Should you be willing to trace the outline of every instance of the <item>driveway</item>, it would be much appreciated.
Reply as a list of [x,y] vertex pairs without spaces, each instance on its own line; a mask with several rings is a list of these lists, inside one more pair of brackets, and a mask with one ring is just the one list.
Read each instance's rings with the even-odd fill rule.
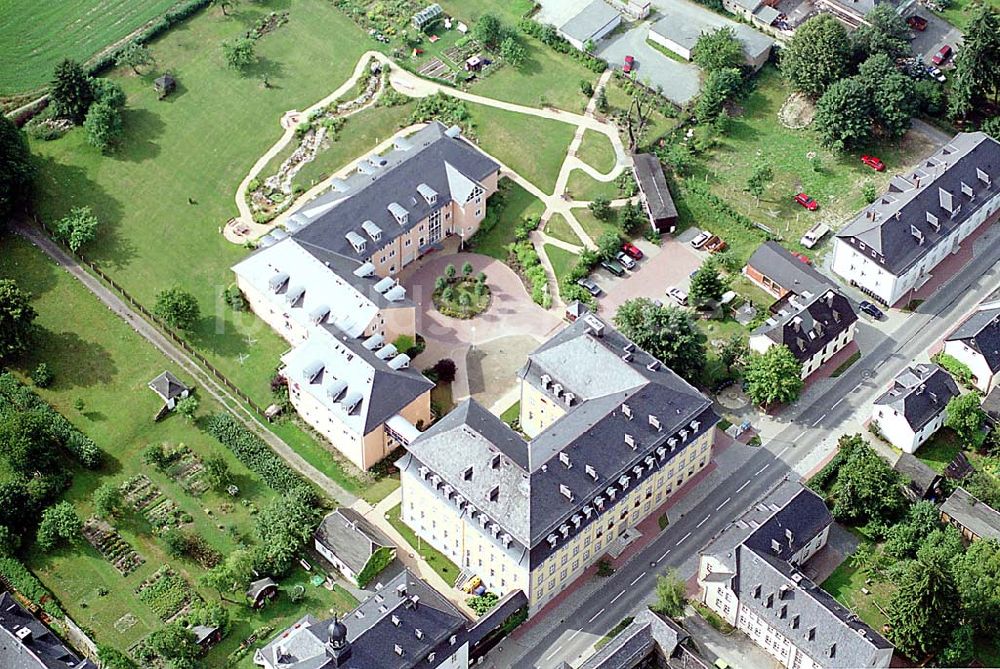
[[[949,44],[954,48],[961,43],[963,36],[961,31],[926,8],[915,4],[911,11],[906,12],[906,16],[918,14],[929,22],[925,31],[910,31],[914,38],[911,42],[913,53],[927,64],[931,64],[931,59],[943,44]],[[954,57],[945,64],[950,66]]]
[[659,247],[642,240],[636,242],[647,256],[639,262],[638,267],[621,278],[615,277],[602,268],[592,275],[605,291],[605,295],[599,299],[603,313],[606,318],[612,318],[621,304],[633,298],[642,297],[668,302],[665,291],[668,286],[678,286],[687,288],[689,275],[701,265],[701,260],[687,244],[677,239],[665,237]]
[[[425,368],[432,366],[438,359],[449,357],[460,363],[466,360],[472,346],[475,365],[458,364],[458,375],[453,386],[453,396],[456,402],[470,396],[469,368],[475,371],[471,384],[473,394],[485,393],[485,398],[501,395],[515,384],[517,371],[525,362],[523,353],[534,348],[525,346],[527,341],[542,342],[565,323],[555,312],[546,311],[533,302],[519,277],[503,263],[491,257],[470,253],[432,255],[420,262],[420,266],[401,275],[400,279],[412,300],[417,303],[417,331],[426,339],[426,350],[420,355],[419,366]],[[447,265],[453,264],[459,271],[466,261],[471,263],[475,273],[484,272],[493,297],[487,311],[472,319],[464,320],[444,316],[434,308],[432,297],[435,280],[443,274]],[[505,345],[490,345],[501,340]]]
[[653,88],[660,87],[665,97],[677,104],[683,106],[696,96],[700,89],[700,74],[696,65],[676,61],[664,55],[646,43],[650,28],[650,22],[643,22],[598,42],[596,49],[597,55],[607,61],[613,66],[620,69],[626,55],[632,55],[636,61],[635,77]]

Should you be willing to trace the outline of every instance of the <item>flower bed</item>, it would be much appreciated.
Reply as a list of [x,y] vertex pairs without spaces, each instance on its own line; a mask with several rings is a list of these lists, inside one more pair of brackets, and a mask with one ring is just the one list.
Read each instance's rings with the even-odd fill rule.
[[491,300],[491,293],[489,287],[484,283],[472,277],[446,279],[445,285],[435,289],[432,298],[435,306],[439,312],[447,316],[462,319],[470,319],[486,311],[489,307]]

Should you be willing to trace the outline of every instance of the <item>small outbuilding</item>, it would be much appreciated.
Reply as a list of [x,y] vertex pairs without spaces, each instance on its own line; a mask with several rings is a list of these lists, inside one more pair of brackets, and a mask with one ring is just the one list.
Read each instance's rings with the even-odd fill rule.
[[251,583],[246,593],[247,598],[250,602],[253,608],[259,609],[276,597],[278,593],[278,586],[276,582],[268,576],[257,580]]
[[444,13],[442,8],[438,3],[433,3],[415,14],[411,20],[413,27],[421,31],[425,30],[439,20],[443,19]]
[[395,558],[396,549],[391,540],[361,514],[347,507],[342,507],[328,514],[322,521],[314,534],[314,548],[321,555],[348,579],[357,583],[358,587],[364,587]]
[[148,387],[161,397],[168,409],[174,409],[178,400],[188,397],[190,393],[190,388],[188,387],[168,371],[165,371],[148,383]]
[[633,156],[633,170],[649,220],[654,231],[660,234],[674,232],[676,228],[678,213],[668,186],[659,158],[652,154],[644,153]]
[[579,318],[590,312],[589,307],[585,304],[578,300],[574,300],[566,306],[564,315],[567,321],[572,322],[576,321]]
[[903,493],[911,502],[924,501],[937,501],[942,495],[941,484],[944,476],[935,471],[913,455],[908,453],[903,453],[895,463],[894,470],[903,476]]
[[967,541],[975,541],[983,538],[996,540],[1000,539],[1000,513],[984,502],[980,501],[963,488],[959,486],[940,508],[941,520],[956,527]]
[[201,652],[205,652],[218,643],[221,639],[221,632],[218,627],[203,625],[195,625],[190,630],[195,637],[195,641],[201,650]]
[[159,98],[162,99],[166,97],[171,93],[175,91],[177,82],[173,76],[169,74],[165,74],[154,80],[154,88],[158,94]]

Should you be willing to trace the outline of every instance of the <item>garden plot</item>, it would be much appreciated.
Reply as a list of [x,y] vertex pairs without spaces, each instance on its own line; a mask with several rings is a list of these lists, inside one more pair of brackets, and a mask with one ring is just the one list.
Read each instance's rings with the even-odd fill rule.
[[144,559],[120,536],[116,530],[107,523],[95,517],[92,517],[85,522],[83,529],[83,534],[86,540],[100,553],[102,557],[114,566],[123,576],[127,576],[144,563]]
[[167,473],[190,494],[194,496],[201,496],[211,487],[206,478],[204,465],[200,457],[184,445],[179,451],[180,455],[175,464],[168,469]]
[[426,77],[441,79],[447,79],[449,74],[453,80],[452,69],[439,59],[434,58],[419,69],[419,74]]
[[144,474],[137,474],[122,484],[121,490],[125,500],[155,528],[166,529],[172,526],[179,526],[192,520],[191,516],[180,509],[172,499],[163,495],[159,488]]
[[190,609],[193,602],[200,598],[183,578],[175,573],[169,566],[164,565],[135,589],[135,593],[163,622],[169,622],[181,614],[186,612]]

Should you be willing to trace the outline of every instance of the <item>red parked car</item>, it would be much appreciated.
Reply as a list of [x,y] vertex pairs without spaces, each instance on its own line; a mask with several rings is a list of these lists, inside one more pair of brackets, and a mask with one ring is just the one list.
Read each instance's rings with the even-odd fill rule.
[[932,64],[939,66],[949,59],[952,54],[952,48],[947,44],[942,46],[936,54],[932,58]]
[[911,28],[918,31],[925,31],[928,25],[928,21],[925,18],[918,15],[912,15],[906,19],[907,25]]
[[622,251],[632,258],[636,260],[642,259],[644,256],[643,251],[630,242],[625,242],[622,246]]
[[885,170],[885,166],[883,162],[878,158],[874,156],[866,155],[862,155],[861,160],[864,164],[870,167],[876,171],[880,172]]
[[635,61],[634,62],[634,57],[630,55],[625,55],[624,61],[623,72],[627,74],[633,70]]
[[794,201],[810,211],[814,211],[818,209],[818,204],[815,200],[804,193],[799,193],[794,196]]
[[807,255],[800,253],[793,253],[792,255],[799,260],[807,265],[811,265],[811,261]]
[[706,243],[704,247],[707,250],[712,253],[717,253],[725,250],[728,246],[725,241],[718,237],[713,237],[713,239]]

